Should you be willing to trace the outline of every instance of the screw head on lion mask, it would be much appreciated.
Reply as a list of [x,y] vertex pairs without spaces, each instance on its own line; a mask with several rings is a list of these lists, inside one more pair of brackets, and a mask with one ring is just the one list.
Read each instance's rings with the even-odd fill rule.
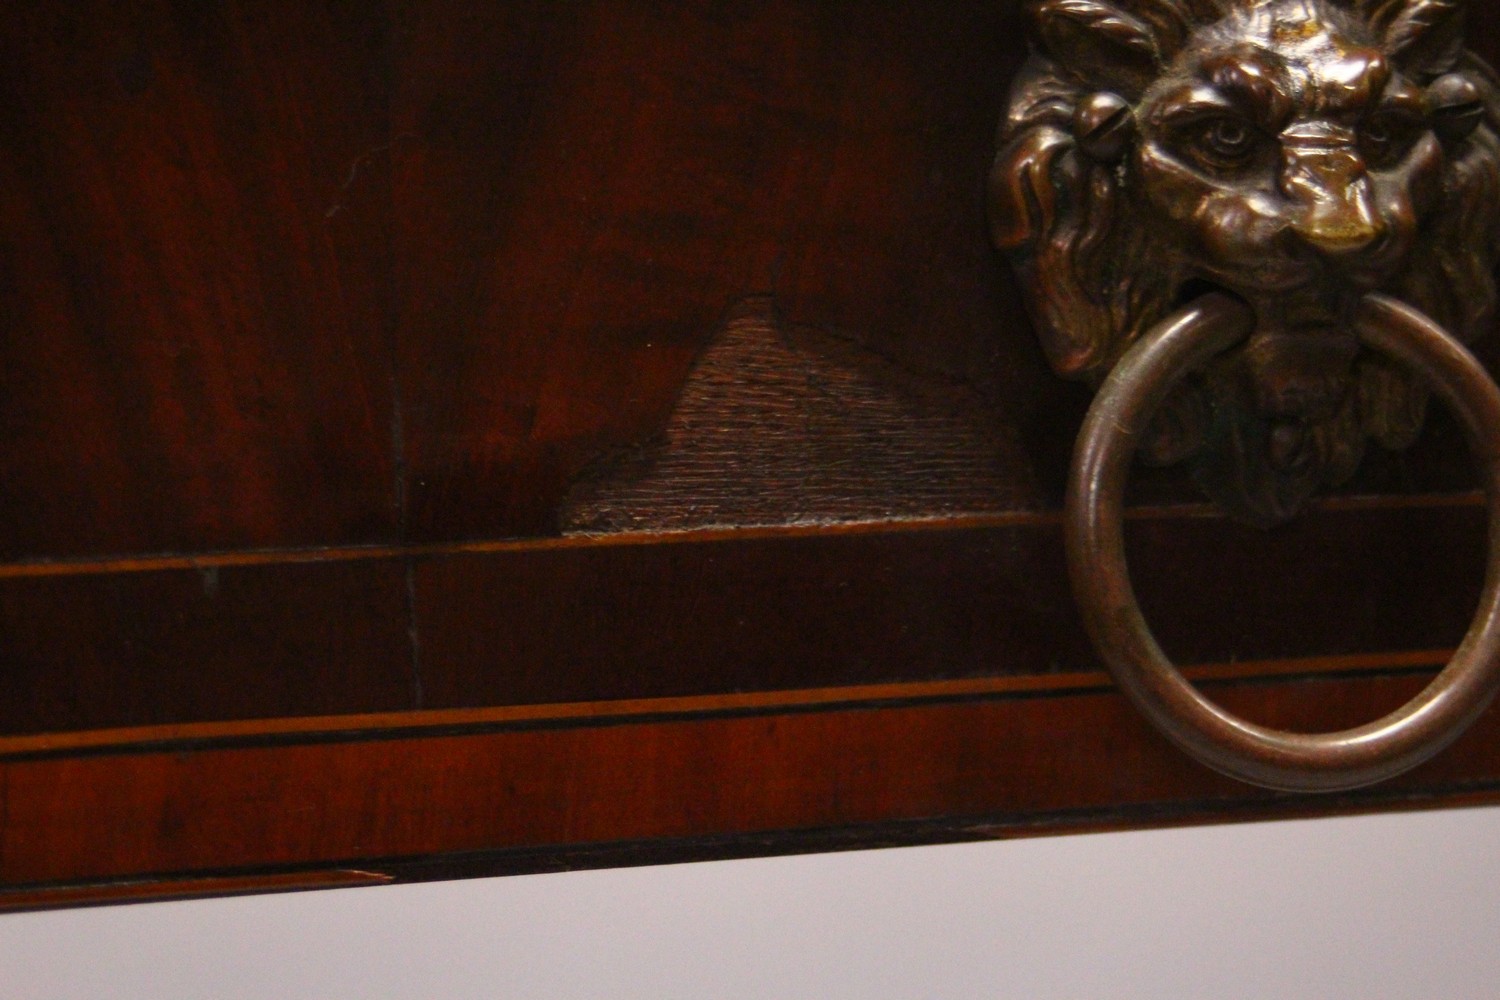
[[1500,91],[1491,70],[1462,46],[1463,0],[1038,0],[1030,5],[1036,49],[1014,86],[989,187],[995,245],[1011,252],[1044,347],[1058,373],[1097,385],[1134,340],[1194,296],[1215,288],[1245,299],[1256,311],[1257,330],[1243,346],[1187,379],[1157,419],[1140,452],[1157,465],[1188,461],[1205,492],[1240,518],[1267,525],[1290,516],[1318,489],[1350,478],[1370,441],[1394,450],[1410,446],[1423,424],[1428,393],[1415,376],[1358,348],[1349,320],[1361,296],[1378,290],[1410,302],[1467,344],[1483,330],[1495,299],[1494,268],[1500,224]]

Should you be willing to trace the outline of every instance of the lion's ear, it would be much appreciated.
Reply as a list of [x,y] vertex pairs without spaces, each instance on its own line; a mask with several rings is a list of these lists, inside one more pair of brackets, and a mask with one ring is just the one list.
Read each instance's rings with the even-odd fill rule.
[[1467,0],[1369,0],[1370,22],[1383,36],[1385,48],[1403,70],[1420,79],[1430,79],[1453,70],[1458,63],[1463,50],[1463,31]]
[[1091,88],[1114,91],[1133,98],[1139,96],[1177,50],[1188,30],[1192,11],[1180,0],[1146,0],[1132,4],[1129,12],[1109,0],[1034,0],[1030,8],[1037,36],[1044,51],[1068,73],[1083,79]]

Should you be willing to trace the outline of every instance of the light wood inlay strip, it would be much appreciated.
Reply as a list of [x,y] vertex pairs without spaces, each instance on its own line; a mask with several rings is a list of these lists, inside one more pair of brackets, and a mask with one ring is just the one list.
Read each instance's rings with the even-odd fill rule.
[[[1112,687],[1112,680],[1101,671],[716,695],[366,714],[199,723],[0,737],[0,758],[74,751],[121,751],[173,743],[209,743],[271,737],[324,737],[341,734],[398,734],[441,729],[488,728],[532,724],[628,721],[647,718],[879,705],[883,703],[917,703],[992,697],[1057,696]],[[1441,667],[1452,655],[1452,650],[1422,650],[1386,653],[1204,665],[1186,669],[1187,677],[1199,683],[1245,682],[1308,675],[1332,675]]]
[[383,873],[349,869],[319,871],[178,879],[128,881],[6,891],[0,891],[0,912],[179,899],[218,897],[259,893],[359,887],[391,883],[395,878]]
[[[1011,512],[943,518],[828,523],[824,522],[723,529],[566,535],[561,537],[514,539],[418,545],[383,545],[146,555],[99,558],[20,561],[0,564],[0,580],[246,567],[351,562],[612,547],[747,541],[767,539],[992,529],[1014,527],[1059,527],[1063,513],[1049,510]],[[1484,505],[1482,492],[1408,497],[1353,497],[1324,499],[1308,506],[1316,512],[1375,511],[1407,508],[1414,509],[1472,508]],[[1126,513],[1129,521],[1196,520],[1223,520],[1223,514],[1208,504],[1134,508]]]

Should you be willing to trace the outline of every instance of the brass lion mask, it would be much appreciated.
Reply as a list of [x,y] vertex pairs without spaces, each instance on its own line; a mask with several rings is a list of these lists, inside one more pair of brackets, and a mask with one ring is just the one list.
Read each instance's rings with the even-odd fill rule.
[[1247,520],[1270,524],[1294,514],[1313,492],[1351,477],[1370,440],[1391,450],[1410,446],[1423,424],[1428,392],[1415,377],[1359,348],[1348,322],[1361,296],[1380,290],[1416,306],[1467,344],[1483,330],[1495,298],[1493,273],[1500,216],[1500,91],[1491,70],[1462,46],[1463,0],[1040,0],[1029,5],[1037,48],[1013,89],[990,182],[994,243],[1012,253],[1048,358],[1060,374],[1098,384],[1133,341],[1177,307],[1210,289],[1231,293],[1253,306],[1258,327],[1245,345],[1190,378],[1158,417],[1140,453],[1157,464],[1189,461],[1200,485],[1225,508]]

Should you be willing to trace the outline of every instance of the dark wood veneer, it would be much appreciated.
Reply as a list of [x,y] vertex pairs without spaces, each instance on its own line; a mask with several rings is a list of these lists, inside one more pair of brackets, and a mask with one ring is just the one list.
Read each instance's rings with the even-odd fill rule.
[[332,4],[169,4],[163,1],[122,6],[101,2],[29,5],[8,12],[0,43],[0,368],[0,558],[394,540],[396,524],[389,354],[384,326],[389,266],[367,176],[357,192],[341,185],[365,151],[388,142],[380,92],[389,69],[371,34],[380,30],[379,8]]
[[[1099,823],[1102,815],[1161,821],[1195,813],[1227,816],[1248,807],[1281,814],[1320,811],[1320,800],[1273,795],[1214,775],[1183,757],[1148,729],[1098,677],[1095,687],[981,697],[719,712],[708,706],[676,718],[484,726],[451,735],[345,734],[342,739],[223,747],[206,746],[15,757],[1,764],[8,812],[0,853],[0,881],[68,885],[146,874],[164,878],[234,867],[272,871],[325,864],[395,875],[402,859],[527,849],[602,846],[622,841],[699,838],[729,831],[767,836],[887,823],[871,833],[889,841],[892,821],[942,819],[972,837]],[[1423,682],[1421,676],[1246,682],[1214,690],[1229,708],[1284,726],[1344,724],[1397,705]],[[1345,809],[1448,795],[1494,794],[1500,785],[1493,712],[1443,758],[1383,789],[1344,798]]]
[[[1057,505],[1086,392],[1052,379],[985,231],[982,189],[1007,79],[1024,57],[1017,4],[970,0],[924,5],[826,0],[262,2],[73,1],[11,11],[0,39],[0,881],[0,906],[116,898],[126,882],[170,895],[577,864],[1493,799],[1500,784],[1494,712],[1451,752],[1392,787],[1319,803],[1256,793],[1204,772],[1147,731],[1096,672],[1066,586]],[[1227,705],[1268,721],[1323,729],[1394,705],[1463,633],[1478,589],[1485,533],[1459,436],[1440,417],[1415,453],[1375,457],[1348,495],[1269,535],[1211,517],[1176,472],[1141,473],[1128,539],[1142,605],[1175,659],[1201,666]],[[1475,7],[1479,48],[1495,55],[1497,14]],[[747,351],[762,367],[736,381]]]
[[[0,735],[249,719],[772,691],[813,687],[1039,675],[1090,669],[1095,661],[1083,637],[1065,577],[1057,515],[1039,513],[923,523],[604,537],[473,545],[20,565],[0,568]],[[1138,590],[1166,648],[1187,664],[1340,656],[1452,647],[1465,631],[1482,573],[1483,510],[1462,496],[1421,505],[1337,505],[1269,534],[1184,510],[1141,511],[1130,527]]]

